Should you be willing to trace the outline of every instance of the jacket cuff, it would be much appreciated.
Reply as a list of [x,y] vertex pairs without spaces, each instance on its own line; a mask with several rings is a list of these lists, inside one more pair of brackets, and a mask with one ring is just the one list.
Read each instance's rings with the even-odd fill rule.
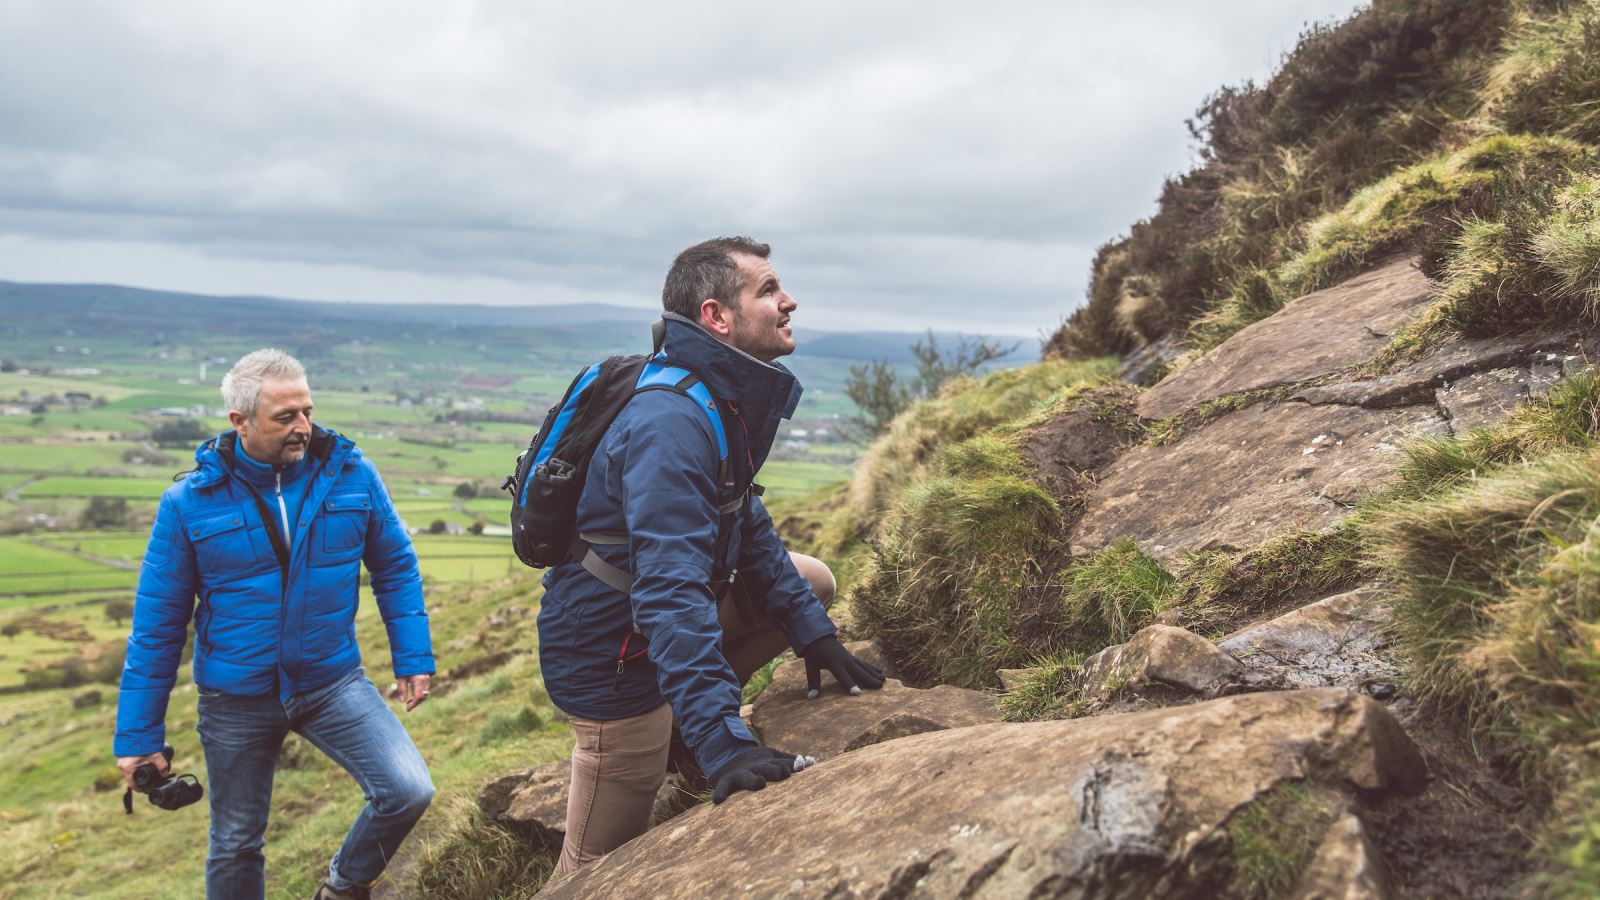
[[158,729],[137,734],[116,733],[114,740],[113,751],[115,757],[135,757],[155,754],[160,752],[165,744],[164,729]]
[[742,752],[758,745],[748,728],[737,714],[723,717],[722,727],[714,729],[712,735],[696,749],[696,755],[702,770],[708,778],[725,766]]
[[796,655],[800,655],[805,648],[819,639],[837,633],[837,628],[819,604],[815,604],[815,610],[808,610],[787,623],[787,636]]

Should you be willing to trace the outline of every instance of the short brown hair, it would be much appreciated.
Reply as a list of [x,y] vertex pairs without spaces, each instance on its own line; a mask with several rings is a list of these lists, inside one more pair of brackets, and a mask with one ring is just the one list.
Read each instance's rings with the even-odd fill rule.
[[732,253],[742,253],[765,259],[771,254],[769,245],[755,241],[748,237],[741,236],[710,239],[693,246],[678,254],[667,275],[662,294],[664,311],[676,313],[692,320],[698,320],[700,304],[709,297],[736,307],[741,287]]

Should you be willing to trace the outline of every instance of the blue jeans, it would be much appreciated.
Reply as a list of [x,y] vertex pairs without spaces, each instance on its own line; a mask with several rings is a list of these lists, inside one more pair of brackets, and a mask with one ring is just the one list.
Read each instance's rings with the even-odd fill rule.
[[279,702],[276,696],[238,696],[200,688],[198,730],[207,760],[211,811],[210,848],[205,872],[208,898],[260,898],[265,890],[263,847],[278,751],[290,730],[300,734],[350,773],[361,786],[368,800],[329,866],[329,882],[339,890],[376,880],[430,802],[435,792],[426,764],[409,735],[360,668],[333,683]]

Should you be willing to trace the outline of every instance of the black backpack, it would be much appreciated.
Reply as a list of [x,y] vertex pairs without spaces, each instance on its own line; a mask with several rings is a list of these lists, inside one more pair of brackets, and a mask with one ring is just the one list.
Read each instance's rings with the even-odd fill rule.
[[[501,486],[512,495],[511,522],[513,548],[521,562],[536,569],[558,565],[572,558],[594,557],[576,531],[576,506],[584,485],[591,457],[609,426],[634,395],[648,390],[670,390],[692,398],[708,417],[715,432],[718,452],[718,484],[727,478],[728,445],[724,423],[709,389],[692,370],[665,364],[658,335],[655,354],[611,357],[584,370],[571,384],[560,402],[550,409],[527,449],[518,456],[516,469]],[[597,542],[614,543],[627,538],[597,535]]]

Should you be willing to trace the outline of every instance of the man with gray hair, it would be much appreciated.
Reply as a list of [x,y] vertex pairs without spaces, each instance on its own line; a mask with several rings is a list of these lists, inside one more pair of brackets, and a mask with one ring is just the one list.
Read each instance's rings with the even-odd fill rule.
[[188,626],[194,620],[193,679],[198,692],[199,732],[210,780],[211,821],[205,892],[212,898],[263,897],[265,890],[263,845],[278,750],[290,731],[300,734],[352,774],[369,799],[331,862],[317,898],[363,897],[432,800],[434,790],[426,764],[405,729],[364,674],[354,624],[363,562],[388,634],[394,670],[408,712],[427,698],[434,661],[416,554],[375,468],[348,439],[312,423],[312,395],[301,363],[282,351],[265,348],[244,356],[224,378],[221,387],[232,429],[206,441],[195,451],[196,468],[164,492],[143,562],[119,697],[114,752],[131,789],[135,770],[147,763],[166,773],[165,717]]

